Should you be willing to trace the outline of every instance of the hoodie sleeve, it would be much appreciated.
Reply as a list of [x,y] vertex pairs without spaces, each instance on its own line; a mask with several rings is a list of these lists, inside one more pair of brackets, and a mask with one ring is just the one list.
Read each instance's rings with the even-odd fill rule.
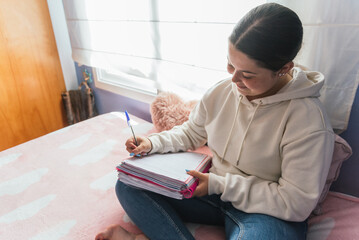
[[269,181],[253,176],[246,176],[231,174],[228,173],[224,176],[219,176],[211,173],[209,179],[209,194],[222,194],[221,199],[224,201],[230,201],[238,209],[251,213],[261,213],[266,214],[290,221],[304,221],[310,214],[316,205],[325,184],[327,175],[330,167],[333,152],[334,142],[334,134],[329,131],[322,130],[305,135],[298,139],[289,141],[282,147],[282,174],[277,182]]
[[185,151],[189,149],[193,150],[205,144],[206,143],[207,135],[204,125],[206,119],[205,114],[205,108],[201,100],[192,111],[189,117],[189,120],[179,126],[175,126],[175,127],[168,131],[164,131],[159,133],[152,134],[148,137],[152,143],[152,149],[150,153],[163,153],[172,152]]

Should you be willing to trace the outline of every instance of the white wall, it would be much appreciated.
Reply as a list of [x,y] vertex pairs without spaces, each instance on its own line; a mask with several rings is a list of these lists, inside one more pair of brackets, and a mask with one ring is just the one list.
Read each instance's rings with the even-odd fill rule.
[[74,62],[72,58],[72,54],[69,36],[68,33],[65,15],[62,1],[56,0],[47,0],[51,19],[54,33],[56,41],[57,47],[62,69],[65,83],[67,90],[73,89],[77,89],[78,85],[77,84],[77,79]]

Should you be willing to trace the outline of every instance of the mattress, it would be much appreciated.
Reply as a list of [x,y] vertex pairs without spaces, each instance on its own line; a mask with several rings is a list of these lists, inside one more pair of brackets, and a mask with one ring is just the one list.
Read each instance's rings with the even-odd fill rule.
[[[62,129],[6,150],[0,153],[0,239],[22,240],[27,239],[33,240],[48,239],[65,239],[84,240],[93,239],[97,233],[112,224],[120,224],[129,231],[139,233],[140,231],[130,220],[117,200],[114,189],[117,179],[116,167],[120,161],[129,155],[124,146],[126,139],[131,137],[131,131],[128,127],[124,113],[120,112],[113,112],[98,116]],[[359,230],[356,225],[359,221],[359,202],[358,198],[337,193],[330,192],[323,205],[323,214],[319,216],[310,216],[309,225],[308,239],[326,239],[330,240],[339,239],[359,239]],[[225,239],[224,232],[222,227],[209,226],[187,223],[188,227],[196,239]],[[133,128],[137,135],[145,135],[151,133],[153,128],[152,124],[136,117],[132,116]],[[198,151],[207,152],[207,148]]]

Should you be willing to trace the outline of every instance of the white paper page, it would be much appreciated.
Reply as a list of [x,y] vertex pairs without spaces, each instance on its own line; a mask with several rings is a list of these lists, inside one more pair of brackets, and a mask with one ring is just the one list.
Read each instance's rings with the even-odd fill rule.
[[190,170],[194,170],[206,157],[206,155],[192,152],[181,152],[177,153],[155,154],[147,156],[140,158],[134,158],[130,160],[125,160],[127,164],[152,172],[156,174],[162,175],[185,182],[190,176],[186,173],[186,169]]

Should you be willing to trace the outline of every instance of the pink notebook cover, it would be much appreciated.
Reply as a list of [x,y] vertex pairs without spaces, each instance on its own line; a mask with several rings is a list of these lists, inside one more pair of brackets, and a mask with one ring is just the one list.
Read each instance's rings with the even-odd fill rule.
[[[198,184],[198,180],[196,180],[193,184],[185,189],[186,190],[179,191],[183,196],[185,198],[191,198],[193,194],[193,193],[196,188]],[[133,177],[137,178],[155,185],[163,188],[172,190],[174,190],[167,187],[154,182],[144,178],[142,178],[133,174],[131,174],[116,167],[116,168],[118,172],[122,172]],[[211,166],[211,162],[209,162],[202,172],[206,174],[209,170]],[[186,178],[186,183],[187,183],[194,177],[190,176],[187,180]]]

